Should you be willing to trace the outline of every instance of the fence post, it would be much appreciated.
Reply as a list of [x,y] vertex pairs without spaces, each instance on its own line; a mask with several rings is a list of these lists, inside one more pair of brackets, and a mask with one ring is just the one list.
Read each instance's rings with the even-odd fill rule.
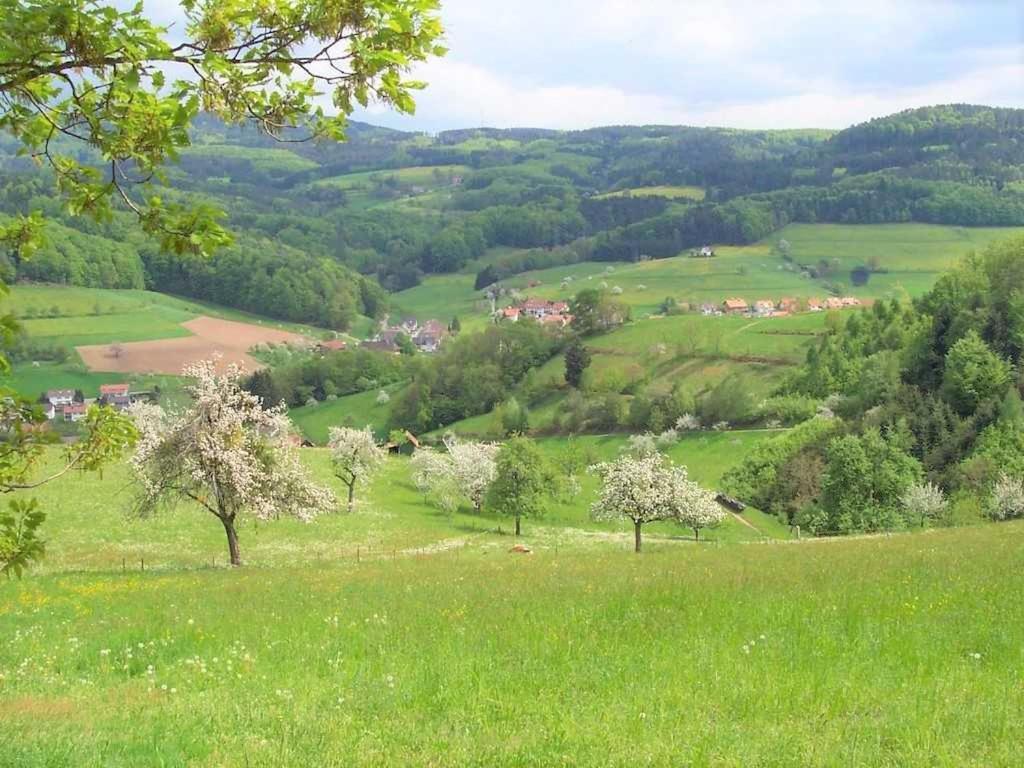
[[358,564],[361,560],[361,548],[357,546],[357,562]]

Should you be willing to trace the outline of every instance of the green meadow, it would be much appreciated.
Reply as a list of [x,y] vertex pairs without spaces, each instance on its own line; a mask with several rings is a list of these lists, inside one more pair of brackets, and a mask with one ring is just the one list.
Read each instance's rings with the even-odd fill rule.
[[699,187],[689,186],[671,186],[664,185],[656,186],[637,187],[613,191],[593,196],[597,199],[604,199],[620,197],[662,197],[672,199],[683,199],[701,201],[705,199],[705,190]]
[[[282,520],[242,531],[244,568],[224,569],[218,524],[189,508],[141,522],[123,515],[131,496],[122,470],[45,489],[50,558],[24,580],[0,583],[0,765],[36,766],[580,765],[1014,766],[1023,736],[1022,705],[1024,526],[1018,523],[845,540],[777,540],[735,522],[736,538],[717,531],[697,545],[680,531],[653,532],[641,557],[628,552],[628,536],[583,523],[584,497],[577,502],[579,530],[550,521],[526,521],[530,556],[511,553],[507,524],[461,512],[449,517],[425,506],[405,478],[405,459],[393,459],[355,514],[327,516],[308,526]],[[322,451],[303,452],[322,480],[328,475]],[[727,443],[710,451],[726,459],[742,452]],[[600,456],[617,449],[596,439],[590,447]]]
[[[747,300],[827,297],[826,281],[803,278],[771,250],[780,238],[790,242],[793,261],[811,266],[824,259],[832,264],[833,273],[826,280],[842,284],[845,293],[866,300],[918,297],[929,289],[941,273],[972,251],[980,250],[992,241],[1022,233],[1021,228],[973,228],[920,224],[861,225],[793,224],[760,243],[741,247],[718,247],[714,258],[696,259],[685,256],[628,264],[587,262],[520,274],[501,283],[540,298],[569,299],[581,289],[601,286],[622,291],[617,297],[631,307],[635,315],[655,314],[668,296],[683,304],[720,303],[729,296]],[[489,311],[470,275],[428,276],[420,286],[397,294],[394,303],[410,313],[435,312],[448,306],[462,314]],[[879,268],[864,286],[852,287],[849,271],[870,262]]]

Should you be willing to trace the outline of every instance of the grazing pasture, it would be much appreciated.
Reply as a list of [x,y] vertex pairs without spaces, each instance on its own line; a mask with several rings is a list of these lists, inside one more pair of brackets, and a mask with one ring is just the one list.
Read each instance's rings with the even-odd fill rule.
[[[304,566],[53,572],[0,586],[0,716],[0,753],[11,766],[134,765],[199,766],[368,765],[786,765],[1012,766],[1024,735],[1020,648],[1024,645],[1024,612],[1020,600],[1024,525],[1010,524],[875,538],[771,544],[654,544],[642,557],[601,538],[519,556],[460,530],[460,546],[440,546],[381,557],[310,560],[310,545],[290,551]],[[124,535],[117,520],[93,519],[115,541]],[[276,523],[259,536],[279,537]]]

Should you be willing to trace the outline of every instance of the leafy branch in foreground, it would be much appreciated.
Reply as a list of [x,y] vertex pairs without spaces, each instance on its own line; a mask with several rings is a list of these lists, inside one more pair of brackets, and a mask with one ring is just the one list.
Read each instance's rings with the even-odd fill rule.
[[[46,419],[39,406],[19,398],[12,393],[6,391],[0,398],[0,430],[4,434],[0,446],[0,494],[31,490],[53,481],[74,470],[97,471],[106,463],[119,457],[136,441],[137,433],[130,420],[108,407],[92,406],[87,413],[82,438],[64,449],[60,466],[41,477],[37,475],[38,465],[45,449],[56,441],[52,433],[43,429]],[[40,560],[46,551],[38,530],[46,518],[35,499],[16,498],[10,502],[10,513],[0,515],[0,572],[20,576],[29,563]]]
[[[155,235],[171,252],[204,254],[231,241],[218,209],[200,205],[185,209],[144,190],[149,181],[164,179],[160,169],[190,144],[188,126],[202,110],[231,123],[251,122],[264,133],[284,141],[344,138],[346,119],[356,106],[376,101],[408,114],[416,108],[411,94],[425,84],[404,78],[413,64],[445,53],[436,0],[181,0],[184,23],[180,33],[146,19],[141,2],[125,10],[101,0],[0,0],[0,128],[18,138],[29,155],[52,169],[73,213],[108,219],[116,202],[135,213],[145,230]],[[0,234],[10,244],[37,245],[39,220],[28,219]],[[83,161],[69,148],[78,142],[91,148],[91,159]],[[327,95],[336,114],[328,116],[321,101]]]

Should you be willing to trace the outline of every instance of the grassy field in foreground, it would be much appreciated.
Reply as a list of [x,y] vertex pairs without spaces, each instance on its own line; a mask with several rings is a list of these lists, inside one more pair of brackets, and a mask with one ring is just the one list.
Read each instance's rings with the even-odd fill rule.
[[129,573],[65,573],[0,584],[0,764],[7,766],[207,766],[216,768],[325,765],[550,766],[1016,766],[1024,733],[1024,603],[1024,525],[1007,525],[856,540],[725,547],[656,547],[639,558],[621,550],[541,552],[524,558],[501,550],[456,550],[425,556],[290,568]]

